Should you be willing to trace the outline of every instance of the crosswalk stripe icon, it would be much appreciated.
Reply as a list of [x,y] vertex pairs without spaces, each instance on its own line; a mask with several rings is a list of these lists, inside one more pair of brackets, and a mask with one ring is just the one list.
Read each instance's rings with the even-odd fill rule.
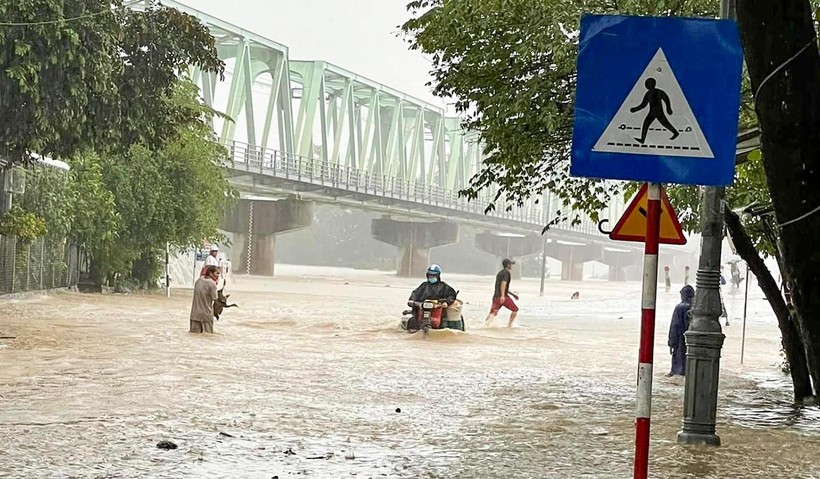
[[619,153],[700,158],[714,158],[713,153],[689,105],[662,49],[659,48],[594,146],[592,151]]

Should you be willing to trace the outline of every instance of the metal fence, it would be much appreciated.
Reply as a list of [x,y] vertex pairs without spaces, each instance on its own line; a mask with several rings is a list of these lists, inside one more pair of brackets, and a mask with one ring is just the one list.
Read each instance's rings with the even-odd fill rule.
[[0,294],[5,294],[68,287],[77,285],[79,278],[79,255],[77,247],[63,240],[52,240],[41,238],[29,243],[18,240],[14,237],[0,236]]
[[[483,215],[490,202],[489,198],[478,198],[471,201],[459,196],[458,192],[427,184],[340,165],[281,152],[277,150],[265,149],[234,141],[225,145],[234,163],[229,166],[233,169],[321,186],[426,205],[432,205],[455,211]],[[508,211],[503,207],[486,213],[488,217],[508,220],[540,227],[546,225],[550,219],[550,212],[542,207],[525,206],[521,207],[515,206]],[[599,234],[596,223],[586,218],[579,225],[567,226],[566,229],[585,234]]]

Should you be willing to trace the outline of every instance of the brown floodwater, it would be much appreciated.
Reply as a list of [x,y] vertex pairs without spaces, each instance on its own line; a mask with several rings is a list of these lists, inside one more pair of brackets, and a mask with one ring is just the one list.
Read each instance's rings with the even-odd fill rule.
[[[505,316],[484,327],[493,278],[445,275],[466,302],[467,333],[448,332],[425,339],[398,331],[398,318],[410,290],[418,283],[384,273],[324,268],[281,266],[275,279],[238,276],[227,288],[239,307],[226,310],[212,337],[187,334],[190,290],[175,290],[170,299],[160,295],[93,295],[69,293],[5,301],[0,337],[0,359],[0,477],[29,478],[347,478],[631,478],[640,284],[548,281],[546,296],[538,297],[538,280],[517,281],[522,311],[515,328],[507,329]],[[662,377],[670,365],[665,333],[677,298],[676,287],[669,294],[660,289],[656,344],[650,476],[660,478],[820,478],[820,410],[792,407],[788,379],[779,372],[779,332],[760,291],[751,287],[744,364],[740,364],[743,293],[727,291],[727,306],[732,317],[723,353],[717,428],[724,445],[719,448],[679,447],[674,440],[681,423],[683,379]],[[180,448],[162,451],[155,446],[161,440],[172,440]],[[580,300],[568,299],[579,290]]]

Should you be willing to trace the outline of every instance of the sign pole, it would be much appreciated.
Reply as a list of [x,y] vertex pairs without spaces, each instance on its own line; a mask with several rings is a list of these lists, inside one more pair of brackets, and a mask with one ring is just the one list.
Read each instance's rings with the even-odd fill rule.
[[650,429],[652,380],[657,289],[661,202],[661,183],[648,183],[648,200],[642,293],[641,327],[637,387],[636,420],[636,432],[634,474],[634,479],[646,479],[648,474],[648,465]]
[[745,283],[746,281],[745,290],[744,302],[743,323],[742,334],[741,353],[740,362],[742,365],[744,361],[745,343],[746,328],[747,312],[748,296],[749,280],[749,269],[747,264]]
[[166,242],[165,261],[165,276],[166,296],[170,298],[171,294],[170,289],[170,275],[169,258],[169,254],[170,246],[168,242]]
[[547,243],[547,238],[545,233],[544,238],[542,256],[541,274],[540,291],[539,296],[544,296],[545,287],[546,265]]

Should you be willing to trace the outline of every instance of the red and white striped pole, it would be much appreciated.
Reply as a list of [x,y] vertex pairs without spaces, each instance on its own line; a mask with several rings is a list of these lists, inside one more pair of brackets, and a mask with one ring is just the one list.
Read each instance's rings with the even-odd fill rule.
[[648,183],[648,197],[642,296],[641,327],[637,386],[636,423],[636,434],[634,472],[634,479],[646,479],[648,474],[648,465],[650,434],[651,400],[652,390],[654,341],[655,329],[658,265],[658,258],[661,204],[661,185],[657,183]]

